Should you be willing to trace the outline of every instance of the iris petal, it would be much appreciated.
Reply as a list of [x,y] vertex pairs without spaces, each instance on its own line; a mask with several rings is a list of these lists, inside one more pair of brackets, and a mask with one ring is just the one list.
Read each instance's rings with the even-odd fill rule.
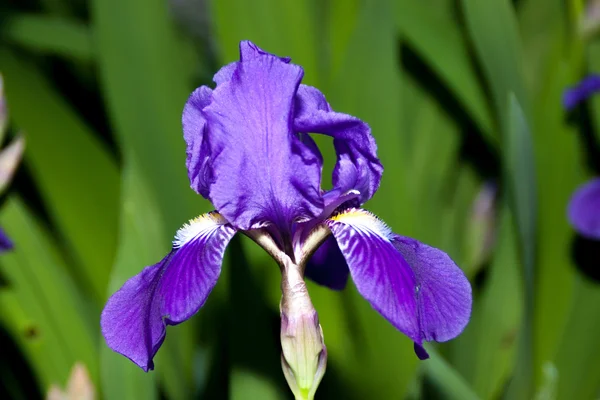
[[383,168],[377,157],[377,147],[368,125],[359,119],[349,115],[332,111],[323,94],[315,88],[301,84],[295,100],[296,112],[294,119],[294,130],[301,132],[309,132],[325,134],[333,137],[334,145],[337,155],[337,162],[333,172],[332,179],[334,190],[345,193],[351,190],[356,190],[360,192],[359,200],[362,205],[372,197],[378,188],[383,172]]
[[600,91],[600,75],[590,75],[582,80],[575,86],[566,90],[563,95],[563,106],[568,110],[575,108],[580,103],[586,100],[590,96]]
[[459,335],[467,324],[470,317],[472,301],[471,287],[463,272],[451,259],[445,252],[422,243],[414,239],[393,234],[392,243],[413,271],[417,285],[416,294],[421,335],[423,340],[442,342],[447,341]]
[[568,215],[571,225],[583,236],[592,239],[600,240],[600,178],[596,178],[578,188],[573,195],[568,206]]
[[345,288],[349,274],[348,266],[345,259],[340,250],[335,238],[329,236],[322,245],[317,250],[308,262],[305,271],[305,276],[318,284],[334,290],[341,290]]
[[252,229],[269,223],[277,226],[282,232],[290,231],[292,223],[309,220],[320,213],[323,202],[320,195],[320,175],[322,163],[320,157],[293,132],[291,124],[294,97],[303,74],[301,67],[287,63],[276,57],[254,49],[242,47],[243,57],[229,80],[221,84],[213,91],[210,104],[203,109],[202,113],[207,122],[207,135],[210,139],[210,159],[213,178],[209,191],[209,198],[218,210],[238,229]]
[[182,119],[184,138],[187,144],[186,153],[187,156],[186,161],[191,187],[203,197],[208,198],[209,194],[209,187],[212,182],[212,170],[210,166],[210,159],[211,155],[208,140],[206,133],[206,120],[201,110],[210,103],[212,90],[206,86],[202,86],[195,90],[190,96],[184,108]]
[[417,355],[421,358],[426,358],[426,353],[422,347],[422,342],[431,340],[446,341],[458,335],[464,328],[469,320],[471,309],[471,289],[468,281],[462,272],[444,252],[425,245],[415,240],[394,235],[385,224],[368,212],[358,209],[352,209],[331,218],[328,223],[348,264],[352,278],[360,294],[383,316],[394,326],[413,340],[416,344]]
[[140,273],[127,281],[108,301],[101,315],[102,332],[109,347],[115,351],[128,357],[145,371],[153,369],[153,358],[165,338],[167,325],[175,325],[188,319],[202,307],[220,275],[221,265],[225,247],[236,232],[219,214],[209,213],[197,218],[186,225],[178,232],[173,249],[166,257],[157,264],[147,267]]
[[10,250],[14,247],[13,243],[10,239],[6,234],[3,229],[0,228],[0,252]]

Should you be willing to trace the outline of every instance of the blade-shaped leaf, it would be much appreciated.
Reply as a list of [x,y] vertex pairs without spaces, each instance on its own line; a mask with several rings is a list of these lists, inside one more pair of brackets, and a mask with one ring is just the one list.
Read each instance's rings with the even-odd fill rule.
[[469,112],[488,140],[494,144],[498,140],[493,136],[495,131],[491,114],[488,108],[483,89],[477,79],[477,75],[469,54],[467,44],[461,34],[459,26],[450,14],[439,15],[432,12],[434,9],[422,2],[409,1],[401,2],[401,10],[396,13],[399,29],[406,39],[427,62],[451,89]]
[[71,278],[67,275],[63,259],[58,253],[49,234],[35,219],[19,198],[11,197],[0,215],[0,224],[14,242],[16,247],[11,251],[3,254],[0,261],[2,266],[1,271],[7,282],[7,286],[0,289],[0,318],[27,355],[38,377],[42,392],[52,383],[61,384],[66,382],[72,367],[78,361],[84,363],[89,371],[93,380],[97,382],[98,372],[97,366],[98,360],[97,341],[98,335],[90,303],[77,288]]
[[89,62],[93,60],[94,52],[91,34],[88,28],[82,23],[75,20],[40,14],[14,14],[3,24],[0,36],[8,43],[39,52],[60,55],[70,58]]
[[515,216],[518,237],[520,245],[520,258],[523,268],[525,299],[525,305],[523,325],[520,335],[520,355],[514,378],[509,387],[509,396],[520,396],[520,398],[529,398],[532,392],[534,375],[533,368],[533,328],[535,288],[534,277],[535,259],[536,255],[537,193],[532,139],[526,118],[515,96],[510,93],[509,98],[509,106],[508,111],[509,121],[508,130],[504,138],[504,155],[505,179],[508,184],[508,190],[509,200]]
[[510,210],[505,205],[501,213],[497,248],[482,292],[475,300],[471,320],[463,334],[450,344],[451,356],[458,370],[472,386],[474,391],[483,399],[497,398],[508,379],[515,364],[519,327],[522,320],[523,300],[521,292],[514,289],[522,287],[523,283],[520,273],[520,262],[516,237],[516,226]]
[[[123,192],[120,234],[120,242],[116,260],[112,271],[107,295],[110,295],[120,288],[125,281],[141,271],[144,266],[154,264],[163,257],[168,248],[168,242],[162,241],[163,231],[162,222],[155,201],[132,161],[124,169],[122,193]],[[101,364],[102,390],[106,398],[145,398],[152,399],[158,397],[154,373],[145,373],[124,356],[112,352],[101,338]],[[157,370],[162,369],[162,363],[156,363]]]
[[464,400],[476,400],[480,398],[469,386],[462,376],[449,364],[444,360],[445,359],[428,345],[427,350],[431,358],[424,365],[425,373],[432,382],[437,386],[447,399]]
[[44,195],[44,201],[50,212],[52,220],[75,257],[78,267],[76,272],[81,274],[86,284],[91,288],[97,302],[103,299],[116,246],[116,236],[118,212],[118,173],[115,159],[98,139],[33,64],[18,57],[10,51],[2,50],[0,54],[0,63],[5,79],[7,98],[10,105],[10,113],[16,124],[26,132],[27,144],[25,152],[25,158],[32,171],[35,181]]

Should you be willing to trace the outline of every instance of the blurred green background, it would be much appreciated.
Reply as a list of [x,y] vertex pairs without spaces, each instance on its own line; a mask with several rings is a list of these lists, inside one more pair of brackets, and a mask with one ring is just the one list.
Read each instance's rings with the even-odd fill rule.
[[[76,362],[86,365],[99,399],[291,399],[279,360],[279,270],[262,249],[238,235],[228,248],[221,278],[205,306],[190,322],[170,328],[153,372],[145,374],[130,361],[108,350],[99,332],[99,314],[107,297],[145,266],[155,263],[168,251],[173,234],[182,223],[212,207],[189,188],[180,120],[184,102],[195,87],[209,83],[220,66],[238,59],[238,41],[248,38],[266,50],[287,57],[305,68],[305,82],[321,89],[335,110],[358,116],[371,125],[385,170],[379,193],[366,205],[401,235],[411,236],[448,252],[471,280],[474,291],[473,319],[460,337],[448,343],[429,346],[431,360],[418,362],[409,339],[394,329],[359,296],[351,282],[341,294],[309,283],[309,291],[320,316],[329,355],[328,369],[316,399],[597,399],[600,395],[600,245],[577,237],[566,221],[566,206],[573,189],[593,175],[588,149],[599,136],[600,98],[568,117],[561,105],[562,91],[590,71],[600,72],[600,41],[593,39],[594,17],[580,0],[137,0],[2,0],[0,4],[0,64],[10,116],[10,136],[23,131],[27,144],[23,162],[1,206],[0,223],[15,243],[14,251],[0,255],[0,399],[43,399],[52,383],[64,387]],[[320,138],[328,172],[335,162],[331,142]]]

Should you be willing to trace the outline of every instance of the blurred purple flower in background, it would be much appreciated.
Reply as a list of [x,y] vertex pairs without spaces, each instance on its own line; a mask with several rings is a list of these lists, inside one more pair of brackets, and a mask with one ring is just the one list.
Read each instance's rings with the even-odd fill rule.
[[[226,246],[236,232],[242,232],[253,239],[275,258],[282,270],[282,365],[292,390],[315,390],[325,368],[326,352],[317,316],[304,285],[304,273],[322,285],[341,290],[350,274],[361,295],[394,326],[413,340],[419,358],[429,357],[422,347],[424,341],[446,341],[460,334],[469,320],[471,309],[471,287],[460,268],[442,251],[394,233],[374,215],[360,208],[378,189],[383,169],[376,155],[376,145],[368,125],[355,117],[333,111],[320,90],[301,84],[303,69],[289,61],[265,52],[249,41],[240,43],[240,60],[223,67],[214,77],[216,89],[203,86],[192,92],[183,112],[184,137],[187,144],[187,168],[192,188],[211,202],[217,210],[192,220],[177,232],[171,252],[162,260],[129,280],[108,301],[101,317],[102,331],[109,347],[126,356],[146,371],[153,368],[152,360],[165,337],[165,326],[178,324],[188,319],[201,308],[218,279]],[[332,176],[333,190],[321,190],[322,155],[308,132],[320,133],[333,137],[337,160]],[[306,356],[308,346],[313,351],[306,361],[295,358]],[[304,370],[312,372],[302,377]]]
[[579,104],[587,99],[591,95],[599,91],[600,91],[600,75],[592,74],[582,80],[575,86],[564,91],[563,98],[563,106],[568,110],[572,110]]
[[[568,218],[570,223],[578,233],[587,238],[600,240],[600,178],[596,178],[579,187],[572,196],[568,206]],[[565,90],[563,97],[563,105],[568,110],[572,109],[592,95],[600,90],[600,75],[590,75],[571,88]]]
[[0,227],[0,253],[9,250],[13,248],[13,243],[3,230]]
[[596,178],[581,186],[576,190],[571,199],[568,208],[568,217],[571,224],[577,232],[586,238],[600,240],[600,178]]

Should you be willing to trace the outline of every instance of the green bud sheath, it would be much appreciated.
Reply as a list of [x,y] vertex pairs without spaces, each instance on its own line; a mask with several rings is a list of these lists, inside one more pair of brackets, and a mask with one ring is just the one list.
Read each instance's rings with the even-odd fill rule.
[[282,271],[282,291],[283,295],[280,307],[281,317],[282,368],[287,381],[297,400],[312,400],[319,384],[325,372],[326,366],[327,354],[323,338],[323,333],[319,322],[317,313],[310,299],[302,274],[300,267],[290,261],[283,264]]

